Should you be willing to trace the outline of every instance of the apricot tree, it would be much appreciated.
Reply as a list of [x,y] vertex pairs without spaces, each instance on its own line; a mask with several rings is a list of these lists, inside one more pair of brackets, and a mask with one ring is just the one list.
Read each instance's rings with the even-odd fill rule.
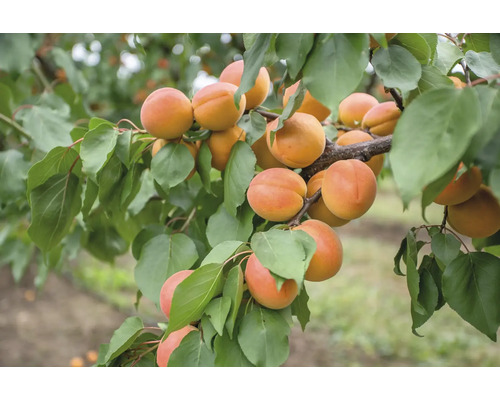
[[[213,36],[185,35],[184,44],[196,53],[197,63],[218,80],[193,91],[193,80],[171,79],[163,83],[147,84],[151,78],[145,75],[142,85],[150,90],[135,99],[132,115],[116,120],[91,111],[85,97],[89,84],[78,65],[53,37],[32,35],[0,35],[0,148],[1,258],[20,279],[33,253],[38,255],[40,286],[49,271],[61,269],[82,248],[106,262],[129,251],[136,260],[137,303],[146,296],[166,315],[157,327],[145,327],[139,316],[128,317],[99,352],[96,366],[281,366],[289,356],[288,337],[295,318],[304,330],[310,318],[305,281],[340,279],[343,260],[342,227],[365,214],[376,198],[379,173],[392,174],[405,209],[413,199],[420,197],[423,225],[409,228],[394,259],[394,272],[405,278],[411,302],[412,330],[418,336],[418,329],[445,304],[478,330],[496,342],[500,311],[500,34],[341,34],[234,34],[234,47],[219,54],[242,54],[242,60],[223,59],[213,52],[221,45]],[[155,60],[153,70],[171,68],[181,75],[192,67],[161,55],[173,51],[169,38],[159,44],[156,37],[129,35],[136,51]],[[425,209],[434,201],[444,207],[442,221],[426,221]],[[117,62],[109,56],[108,68]],[[384,94],[374,90],[379,83]],[[52,71],[55,80],[46,81]]]

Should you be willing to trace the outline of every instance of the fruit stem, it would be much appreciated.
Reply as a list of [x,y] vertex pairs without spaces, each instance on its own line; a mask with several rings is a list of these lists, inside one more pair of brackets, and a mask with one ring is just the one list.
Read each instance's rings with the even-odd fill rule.
[[299,225],[301,219],[305,214],[307,212],[311,205],[318,201],[321,196],[321,188],[310,197],[305,199],[302,207],[300,211],[288,222],[288,226],[292,227],[295,226]]

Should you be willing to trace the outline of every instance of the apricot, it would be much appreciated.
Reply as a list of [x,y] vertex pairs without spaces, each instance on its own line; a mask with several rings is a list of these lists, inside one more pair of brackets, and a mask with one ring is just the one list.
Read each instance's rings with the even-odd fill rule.
[[[360,130],[352,130],[347,132],[337,139],[336,144],[340,146],[348,145],[367,141],[374,140],[368,133]],[[369,160],[364,163],[369,166],[372,170],[376,177],[379,175],[383,167],[384,161],[384,154],[380,154],[375,156],[374,156]]]
[[454,230],[463,235],[473,238],[481,238],[490,236],[500,230],[500,205],[498,200],[494,195],[489,187],[482,184],[478,191],[469,199],[464,202],[454,205],[448,206],[448,210],[447,221]]
[[482,181],[482,174],[480,169],[476,165],[464,173],[457,179],[456,178],[458,171],[463,167],[463,163],[460,163],[457,172],[450,182],[434,200],[435,203],[442,205],[455,205],[463,202],[471,198],[480,188]]
[[[314,219],[322,221],[330,226],[335,227],[343,226],[349,222],[349,220],[342,219],[331,213],[329,209],[326,206],[321,195],[318,200],[310,206],[307,212],[310,217]],[[324,170],[317,173],[311,177],[307,183],[307,197],[313,196],[320,188],[321,190],[322,183],[326,170]]]
[[167,367],[169,359],[172,353],[180,344],[183,338],[189,333],[198,329],[190,325],[188,325],[176,331],[171,332],[167,338],[159,344],[157,351],[157,365],[160,367]]
[[224,170],[229,159],[230,153],[233,146],[238,140],[244,141],[247,133],[241,128],[236,125],[223,131],[214,131],[206,142],[212,154],[212,167],[213,167],[220,171]]
[[245,279],[251,294],[258,303],[270,309],[281,309],[290,305],[298,294],[298,287],[295,281],[291,279],[286,280],[278,291],[275,280],[268,269],[263,266],[254,253],[249,258],[246,265],[245,274]]
[[313,115],[297,112],[284,122],[283,127],[276,132],[272,146],[270,141],[271,135],[271,131],[277,128],[278,123],[278,119],[273,120],[267,125],[266,134],[267,144],[271,153],[276,159],[289,167],[296,168],[303,168],[311,164],[323,153],[326,143],[326,137],[320,122]]
[[218,131],[224,130],[234,126],[243,114],[246,104],[246,99],[245,94],[241,96],[238,110],[234,103],[234,95],[237,89],[236,85],[226,82],[217,82],[201,88],[193,97],[192,102],[194,112],[194,116],[196,120],[203,128]]
[[326,170],[323,180],[322,187],[322,196],[326,206],[333,214],[343,219],[351,220],[358,218],[368,211],[375,199],[377,187],[376,178],[373,172],[366,164],[359,160],[355,159],[341,160],[334,163]]
[[343,135],[347,132],[346,130],[338,129],[337,132],[337,138],[341,137]]
[[271,168],[258,173],[252,180],[247,191],[247,198],[250,205],[256,214],[270,221],[285,221],[292,218],[302,207],[307,188],[306,184],[302,177],[293,171],[282,168]]
[[266,138],[265,132],[257,141],[253,143],[251,147],[256,157],[257,161],[257,165],[263,169],[276,168],[287,168],[287,166],[276,159],[272,154],[268,148]]
[[[199,149],[197,142],[189,142],[182,140],[172,140],[156,139],[152,147],[152,155],[153,157],[157,154],[159,150],[169,142],[180,143],[187,147],[196,163],[197,156]],[[196,171],[196,165],[190,173],[186,179],[190,179],[194,175]]]
[[[268,96],[270,88],[270,78],[269,73],[265,67],[261,67],[260,69],[254,85],[250,90],[245,93],[246,101],[245,109],[248,110],[256,107],[262,104]],[[232,63],[225,67],[220,76],[219,81],[222,82],[227,82],[239,86],[240,84],[244,68],[244,60],[240,60]]]
[[364,116],[368,111],[379,103],[377,99],[370,94],[357,92],[351,94],[340,102],[338,118],[343,124],[349,127],[354,128],[360,127]]
[[176,287],[185,279],[189,276],[195,271],[192,270],[182,270],[175,273],[168,278],[164,283],[161,289],[160,294],[160,307],[164,314],[169,318],[172,301]]
[[70,367],[83,367],[85,366],[84,361],[81,357],[72,357],[70,361]]
[[[374,37],[370,35],[370,48],[374,49],[375,48],[379,47],[381,45],[373,38]],[[386,41],[389,42],[393,37],[397,35],[397,33],[385,33]]]
[[343,251],[342,244],[337,234],[330,226],[323,222],[315,219],[305,220],[302,224],[292,229],[297,230],[302,230],[309,234],[316,242],[316,250],[310,262],[305,274],[305,279],[309,281],[319,282],[333,277],[339,270],[342,264],[343,256]]
[[147,132],[158,138],[167,139],[172,139],[180,137],[190,128],[193,123],[193,109],[190,100],[181,91],[174,88],[167,87],[155,90],[147,97],[142,106],[140,116],[141,122]]
[[[320,122],[325,120],[329,116],[331,112],[329,108],[324,105],[312,96],[307,89],[305,96],[301,105],[297,110],[297,112],[307,113],[316,117]],[[285,108],[288,103],[289,99],[296,91],[300,82],[300,80],[294,84],[286,89],[284,93],[283,102],[283,108]]]
[[466,83],[462,81],[457,77],[453,76],[452,76],[447,77],[451,80],[456,88],[461,88],[459,89],[466,87],[467,85]]
[[393,134],[396,124],[401,114],[401,111],[394,101],[388,101],[376,105],[365,114],[362,120],[361,126],[363,129],[367,129],[373,134],[380,136],[385,136]]

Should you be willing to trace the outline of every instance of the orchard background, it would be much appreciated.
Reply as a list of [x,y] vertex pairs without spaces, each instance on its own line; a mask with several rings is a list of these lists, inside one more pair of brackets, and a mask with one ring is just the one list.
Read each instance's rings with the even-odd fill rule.
[[[500,322],[500,240],[498,233],[479,239],[456,234],[443,218],[444,207],[431,202],[453,177],[460,162],[482,169],[482,181],[500,198],[500,98],[499,94],[500,34],[425,34],[371,35],[380,45],[370,45],[370,34],[195,34],[0,34],[0,231],[1,287],[2,365],[114,365],[155,366],[155,352],[164,331],[170,333],[158,301],[162,282],[179,270],[200,269],[191,287],[185,284],[184,304],[170,324],[178,328],[197,320],[199,331],[190,334],[174,353],[176,365],[342,365],[499,365],[500,354],[495,338]],[[290,256],[284,263],[293,268],[288,276],[278,259],[271,268],[283,280],[293,278],[302,286],[305,268],[314,248],[303,235],[281,236],[283,225],[256,217],[245,196],[256,167],[251,145],[265,132],[266,120],[293,118],[307,90],[332,111],[323,127],[328,142],[324,167],[342,152],[331,146],[343,124],[337,121],[340,102],[354,92],[370,93],[380,102],[395,102],[402,112],[392,140],[375,137],[371,146],[353,147],[353,153],[339,158],[366,158],[390,151],[378,176],[376,201],[364,215],[336,228],[345,254],[339,274],[323,282],[306,282],[295,304],[275,312],[251,301],[241,279],[246,260],[243,252],[266,252],[258,238],[269,238],[271,251]],[[239,96],[252,87],[259,68],[267,67],[272,85],[264,104],[244,114],[237,124],[246,131],[246,140],[235,145],[224,173],[212,168],[209,146],[200,145],[194,177],[185,181],[195,163],[179,143],[165,147],[154,162],[150,152],[153,137],[141,126],[140,109],[149,94],[162,87],[175,87],[191,99],[202,88],[217,81],[224,67],[242,58],[246,65]],[[212,132],[194,124],[184,138],[207,141]],[[282,104],[283,90],[301,79],[303,83],[285,108]],[[478,218],[474,225],[497,220],[495,215]],[[457,89],[449,76],[458,77],[465,87]],[[296,247],[303,246],[302,259],[296,257]],[[52,349],[57,334],[57,350]]]

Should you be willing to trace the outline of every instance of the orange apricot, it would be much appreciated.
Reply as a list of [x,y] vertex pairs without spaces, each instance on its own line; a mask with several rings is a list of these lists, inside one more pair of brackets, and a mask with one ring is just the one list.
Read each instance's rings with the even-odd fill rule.
[[379,103],[377,99],[370,94],[357,92],[351,94],[340,102],[338,118],[343,124],[349,127],[354,128],[361,126],[363,118],[368,111]]
[[193,96],[192,103],[194,112],[194,116],[196,120],[203,128],[218,131],[224,130],[234,126],[243,114],[246,104],[246,99],[245,95],[240,96],[239,109],[237,109],[234,100],[234,95],[237,89],[236,85],[226,82],[217,82],[206,86],[201,89]]
[[192,270],[182,270],[175,273],[168,278],[164,283],[161,289],[160,294],[160,307],[164,314],[169,318],[172,301],[176,287],[185,279],[189,276],[195,271]]
[[157,351],[157,365],[160,367],[167,367],[169,359],[174,350],[179,346],[183,338],[189,333],[198,329],[190,325],[188,325],[176,331],[171,332],[167,338],[159,344]]
[[[245,93],[246,101],[246,105],[245,109],[249,110],[262,104],[268,96],[270,88],[270,77],[266,67],[261,67],[260,69],[254,85],[250,90]],[[239,86],[243,72],[244,66],[244,60],[240,60],[232,63],[225,67],[220,76],[219,81],[222,82],[227,82]]]
[[463,235],[473,238],[481,238],[490,236],[500,230],[500,204],[498,200],[494,195],[489,187],[482,184],[478,191],[469,199],[464,202],[454,205],[448,206],[447,221],[454,230]]
[[244,141],[247,133],[241,128],[236,125],[223,131],[214,131],[206,142],[212,154],[212,167],[213,167],[220,171],[224,170],[229,159],[230,153],[233,146],[238,140]]
[[257,161],[257,165],[263,169],[276,168],[287,168],[287,166],[276,159],[272,154],[268,148],[266,138],[265,132],[258,140],[253,143],[251,147],[256,157]]
[[[199,149],[198,142],[189,142],[182,140],[181,141],[177,140],[172,140],[156,139],[152,147],[152,156],[154,157],[162,147],[171,142],[176,143],[180,143],[187,147],[196,163],[197,156]],[[186,179],[190,179],[194,175],[196,171],[196,164],[190,173]]]
[[147,132],[158,138],[167,139],[172,139],[180,137],[190,128],[193,123],[193,111],[191,102],[181,91],[174,88],[167,87],[155,90],[147,97],[142,106],[140,116],[141,122]]
[[376,178],[373,172],[366,164],[359,160],[355,159],[341,160],[334,163],[326,170],[323,180],[322,187],[322,196],[326,206],[333,214],[343,219],[351,220],[358,218],[368,211],[375,199],[377,186],[376,182]]
[[[379,47],[381,45],[372,37],[374,36],[370,35],[370,48],[374,49],[375,48]],[[393,37],[397,35],[397,33],[385,33],[386,41],[389,42]]]
[[266,134],[267,144],[272,154],[276,159],[289,167],[296,168],[303,168],[311,164],[323,153],[326,143],[326,137],[320,122],[313,115],[297,112],[284,122],[283,127],[276,132],[272,146],[270,141],[271,137],[271,131],[277,128],[278,123],[278,119],[273,120],[267,125]]
[[365,114],[362,120],[361,126],[363,129],[367,129],[373,134],[380,136],[386,136],[392,134],[399,118],[401,114],[401,110],[397,106],[395,102],[391,101],[387,101],[376,105]]
[[290,279],[286,280],[278,292],[275,280],[268,269],[263,266],[254,253],[249,258],[246,265],[245,274],[245,279],[251,294],[258,303],[270,309],[281,309],[290,305],[298,294],[298,287],[295,281]]
[[[359,130],[352,130],[347,132],[337,139],[336,144],[340,146],[348,145],[373,140],[373,138],[367,133],[363,131]],[[369,166],[372,170],[376,177],[379,175],[383,167],[384,161],[384,154],[374,155],[370,160],[364,163]]]
[[[305,96],[301,105],[297,110],[297,112],[307,113],[316,117],[320,122],[325,120],[329,116],[331,112],[329,108],[324,105],[312,96],[307,89]],[[294,84],[286,89],[284,93],[283,100],[283,108],[285,108],[288,103],[289,99],[296,91],[300,82],[300,80]]]
[[298,213],[302,207],[307,188],[306,184],[302,177],[293,171],[282,168],[271,168],[258,173],[252,180],[247,191],[247,198],[250,205],[256,214],[270,221],[285,221],[291,218]]
[[[333,227],[337,227],[342,226],[348,223],[350,221],[338,217],[332,213],[326,206],[321,195],[318,200],[310,206],[307,212],[310,217],[316,220],[319,220]],[[317,173],[311,177],[307,183],[307,191],[306,196],[309,197],[313,196],[320,188],[321,190],[322,183],[326,170],[324,170]]]
[[70,361],[70,367],[83,367],[85,366],[84,361],[81,357],[72,357]]
[[442,205],[453,205],[462,203],[472,197],[480,188],[482,181],[482,174],[480,169],[476,166],[463,173],[457,180],[456,178],[458,171],[463,167],[463,163],[460,163],[459,167],[452,180],[434,200],[435,203]]
[[448,76],[448,77],[453,83],[456,88],[461,88],[459,89],[466,87],[467,85],[465,82],[461,81],[458,77],[452,76]]
[[311,219],[305,221],[298,226],[293,228],[295,230],[302,230],[309,234],[316,242],[316,250],[310,262],[305,274],[305,279],[309,281],[319,282],[333,277],[341,268],[343,257],[343,250],[341,241],[335,231],[327,224],[319,220]]

